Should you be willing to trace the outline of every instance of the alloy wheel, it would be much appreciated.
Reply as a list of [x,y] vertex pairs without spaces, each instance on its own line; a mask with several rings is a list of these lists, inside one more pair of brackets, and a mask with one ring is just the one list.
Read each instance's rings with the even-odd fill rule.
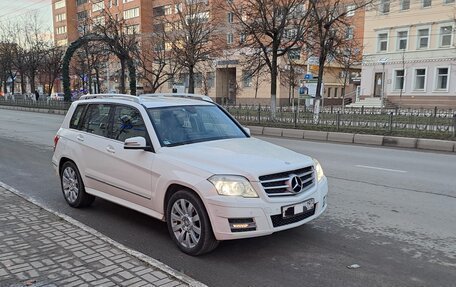
[[172,207],[171,212],[171,225],[174,235],[179,243],[183,246],[187,248],[194,248],[198,243],[201,237],[201,224],[200,217],[195,207],[188,200],[184,199],[180,199],[175,201]]

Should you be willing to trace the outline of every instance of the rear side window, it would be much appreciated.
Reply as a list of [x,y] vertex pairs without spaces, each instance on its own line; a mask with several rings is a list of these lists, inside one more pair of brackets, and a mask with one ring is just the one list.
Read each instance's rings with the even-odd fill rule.
[[76,108],[70,121],[69,127],[72,129],[78,129],[80,122],[81,122],[83,113],[86,106],[87,105],[78,105]]
[[116,106],[114,111],[112,132],[111,137],[116,140],[123,141],[128,138],[140,136],[148,139],[145,125],[141,115],[139,111],[134,108],[126,106]]
[[85,116],[82,122],[81,129],[83,131],[105,137],[109,136],[108,135],[108,127],[109,117],[111,106],[103,104],[90,104],[87,109]]

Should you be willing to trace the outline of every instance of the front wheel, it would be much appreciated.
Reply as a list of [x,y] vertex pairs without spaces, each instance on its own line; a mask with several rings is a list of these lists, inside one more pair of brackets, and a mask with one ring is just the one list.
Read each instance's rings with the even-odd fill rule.
[[61,186],[65,199],[69,205],[76,208],[80,207],[84,207],[88,206],[92,204],[95,198],[93,195],[87,194],[79,172],[76,166],[73,162],[67,161],[62,166],[60,175],[61,179]]
[[194,193],[186,190],[181,190],[172,195],[168,203],[166,212],[167,224],[170,235],[174,241],[183,252],[192,255],[200,255],[211,251],[216,248],[219,242],[214,237],[209,218],[202,202]]

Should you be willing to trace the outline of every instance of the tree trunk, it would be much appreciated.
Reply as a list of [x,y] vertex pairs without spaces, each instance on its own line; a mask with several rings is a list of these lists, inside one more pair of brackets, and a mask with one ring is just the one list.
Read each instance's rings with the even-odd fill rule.
[[277,63],[277,52],[273,52],[272,60],[271,63],[272,67],[271,72],[271,90],[270,88],[271,96],[271,119],[275,121],[276,111],[276,103],[277,83],[278,72]]
[[34,93],[35,91],[35,73],[32,72],[30,75],[30,85],[31,93]]
[[26,83],[24,74],[21,71],[21,80],[20,84],[21,88],[21,93],[24,94],[26,93]]
[[195,89],[194,74],[194,66],[189,66],[189,82],[188,93],[189,93],[193,94]]
[[95,69],[96,83],[96,88],[95,92],[97,93],[100,93],[100,83],[99,70],[97,69]]
[[316,124],[319,120],[320,107],[322,104],[322,94],[321,96],[322,89],[324,66],[326,59],[326,55],[324,51],[323,50],[320,54],[319,59],[319,67],[317,83],[315,100],[314,101],[314,121]]
[[121,65],[121,69],[120,84],[120,93],[124,94],[126,93],[125,86],[125,59],[121,59],[120,61]]

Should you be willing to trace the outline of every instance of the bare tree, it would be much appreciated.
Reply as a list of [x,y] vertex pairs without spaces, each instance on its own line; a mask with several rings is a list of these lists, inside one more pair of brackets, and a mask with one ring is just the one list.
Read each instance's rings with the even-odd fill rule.
[[56,79],[60,76],[62,67],[62,63],[64,52],[63,48],[59,47],[52,47],[46,50],[42,62],[42,67],[41,69],[44,75],[46,81],[47,91],[45,87],[44,92],[50,95],[53,89]]
[[42,24],[39,22],[38,14],[29,14],[24,20],[22,31],[24,39],[24,47],[25,51],[24,56],[26,64],[25,75],[28,77],[30,85],[30,89],[32,93],[36,90],[36,77],[38,76],[38,72],[43,64],[43,58],[46,50],[50,44],[49,40],[45,39],[45,32],[42,28]]
[[348,34],[344,42],[333,52],[335,62],[340,64],[342,73],[343,86],[342,97],[342,108],[346,107],[345,106],[345,101],[346,91],[351,74],[354,70],[356,68],[360,69],[360,66],[362,62],[362,44],[358,40],[353,38]]
[[[104,17],[102,22],[95,21],[91,23],[92,28],[91,32],[101,36],[109,41],[106,41],[108,50],[119,58],[121,68],[120,71],[120,92],[125,94],[126,90],[125,82],[126,78],[126,69],[129,61],[133,61],[134,55],[135,55],[139,45],[139,38],[136,29],[130,25],[125,19],[114,17],[106,8],[102,14]],[[131,77],[136,75],[128,75]]]
[[171,52],[165,45],[166,40],[162,29],[158,31],[155,31],[149,35],[142,35],[142,42],[141,49],[135,50],[135,60],[137,60],[139,77],[148,83],[148,89],[153,93],[167,82],[172,81],[174,77],[179,70],[179,66],[172,56]]
[[285,65],[281,66],[279,70],[281,75],[280,80],[283,85],[288,86],[289,90],[289,102],[294,104],[295,94],[294,94],[296,87],[299,87],[304,74],[303,69],[299,63],[299,61],[301,58],[301,50],[290,50],[288,56],[289,57],[285,57]]
[[362,9],[373,2],[372,0],[309,0],[310,19],[309,24],[313,27],[309,31],[308,40],[308,46],[314,47],[314,51],[318,56],[318,63],[319,67],[314,110],[317,121],[320,108],[320,102],[322,97],[321,92],[324,70],[326,64],[329,56],[334,56],[334,51],[337,51],[345,42],[347,29],[351,24],[350,20],[347,15],[356,11]]
[[166,16],[161,19],[166,26],[164,30],[166,39],[165,46],[169,45],[172,52],[172,56],[181,67],[186,69],[188,73],[188,93],[195,93],[195,73],[198,65],[206,61],[210,61],[217,53],[217,46],[220,39],[218,32],[217,9],[209,9],[218,5],[213,2],[212,6],[207,5],[207,1],[201,0],[188,0],[181,2],[175,1],[174,5],[170,5],[171,9],[175,8],[175,15]]
[[301,47],[304,43],[304,38],[308,28],[306,24],[308,17],[308,10],[305,9],[308,0],[248,0],[244,1],[228,1],[228,10],[233,13],[238,23],[238,32],[246,36],[243,45],[249,49],[249,53],[262,59],[261,64],[257,66],[259,72],[263,64],[267,66],[270,73],[271,83],[270,87],[271,101],[271,116],[275,119],[276,105],[277,81],[279,70],[279,58],[287,55],[290,50],[297,47]]

